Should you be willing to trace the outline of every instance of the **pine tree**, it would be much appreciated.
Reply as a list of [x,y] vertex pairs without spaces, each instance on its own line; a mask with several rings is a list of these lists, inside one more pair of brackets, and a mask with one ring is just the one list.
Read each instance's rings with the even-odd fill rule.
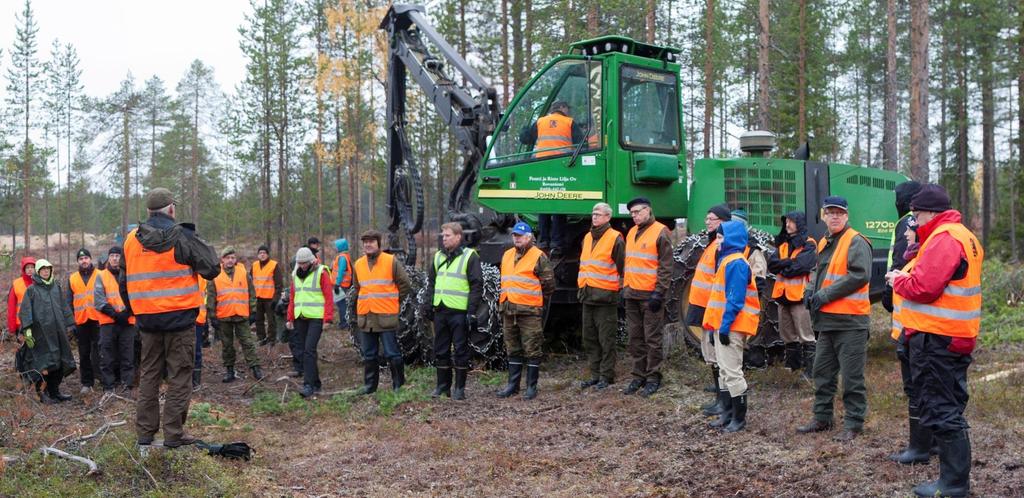
[[37,56],[37,36],[38,30],[30,0],[25,0],[24,8],[17,14],[15,40],[10,52],[11,62],[7,74],[8,83],[7,87],[9,111],[13,123],[22,130],[21,160],[21,177],[23,232],[26,250],[31,250],[31,226],[30,222],[31,202],[36,186],[32,173],[32,165],[36,162],[33,156],[35,149],[30,136],[37,124],[34,120],[33,103],[43,83],[41,79],[42,65]]

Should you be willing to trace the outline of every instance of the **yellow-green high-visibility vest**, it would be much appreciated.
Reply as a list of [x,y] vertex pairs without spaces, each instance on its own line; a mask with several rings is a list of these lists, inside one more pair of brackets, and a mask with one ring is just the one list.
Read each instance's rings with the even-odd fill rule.
[[449,309],[464,311],[468,309],[468,300],[470,288],[467,275],[468,261],[475,251],[466,247],[460,256],[445,264],[446,257],[442,250],[436,251],[434,259],[434,266],[436,277],[434,286],[433,305],[438,306],[443,303]]
[[324,316],[324,309],[325,299],[320,284],[324,267],[323,265],[317,265],[316,271],[312,271],[307,275],[305,279],[300,279],[293,271],[293,284],[295,289],[294,316],[297,320],[299,318],[312,319],[322,319]]

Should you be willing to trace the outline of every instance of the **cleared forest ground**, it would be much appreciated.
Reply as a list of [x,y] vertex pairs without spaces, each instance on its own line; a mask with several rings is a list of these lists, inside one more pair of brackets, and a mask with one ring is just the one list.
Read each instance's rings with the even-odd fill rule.
[[[708,428],[697,406],[710,398],[702,390],[708,371],[697,359],[682,353],[669,361],[664,388],[652,399],[621,395],[622,381],[604,392],[578,390],[584,364],[576,354],[552,357],[543,367],[538,400],[498,400],[492,394],[504,380],[504,372],[471,372],[466,402],[429,399],[434,380],[432,368],[412,368],[409,386],[399,395],[384,391],[373,397],[355,397],[350,390],[361,383],[362,369],[347,337],[331,327],[320,344],[325,395],[309,402],[298,397],[293,380],[279,380],[287,374],[286,347],[260,348],[268,378],[255,387],[250,379],[222,385],[219,345],[205,351],[204,387],[194,395],[188,430],[210,442],[246,441],[257,450],[252,462],[237,462],[211,457],[198,450],[154,451],[142,461],[134,450],[134,402],[113,398],[101,403],[101,392],[78,397],[77,373],[62,386],[75,400],[47,407],[22,394],[13,370],[11,343],[6,343],[0,358],[0,451],[18,460],[8,462],[0,480],[0,495],[133,496],[159,495],[381,496],[385,495],[666,496],[907,496],[915,483],[937,475],[937,463],[904,468],[886,460],[886,455],[906,442],[905,406],[897,365],[885,334],[873,333],[868,365],[869,413],[864,435],[848,445],[834,442],[831,433],[797,436],[792,428],[810,418],[811,387],[796,375],[776,367],[747,373],[752,388],[747,431],[727,436]],[[983,383],[982,376],[1022,366],[1024,348],[1005,345],[980,350],[970,371],[972,395],[968,410],[974,452],[973,489],[975,496],[1022,496],[1024,490],[1024,376],[1020,371]],[[82,465],[51,457],[44,460],[37,448],[57,442],[56,447],[97,460],[105,474],[88,478]],[[109,422],[127,420],[129,424],[82,443],[76,440]],[[620,379],[626,379],[626,366],[620,355]]]

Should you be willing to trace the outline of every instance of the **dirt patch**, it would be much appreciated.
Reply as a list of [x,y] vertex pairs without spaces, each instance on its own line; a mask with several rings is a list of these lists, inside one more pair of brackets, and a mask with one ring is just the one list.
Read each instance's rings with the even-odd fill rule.
[[[249,464],[217,461],[244,473],[254,494],[306,496],[327,495],[380,496],[384,495],[665,496],[905,496],[914,484],[937,475],[937,463],[906,468],[886,461],[886,455],[905,443],[906,420],[897,364],[882,337],[873,342],[868,366],[869,412],[864,435],[848,445],[832,441],[831,434],[797,436],[792,429],[810,418],[812,387],[795,375],[778,368],[749,372],[751,391],[747,431],[726,436],[708,428],[697,406],[711,398],[700,390],[708,376],[706,367],[694,358],[682,356],[669,360],[664,389],[651,400],[621,395],[622,382],[603,392],[581,392],[575,385],[584,377],[582,360],[572,355],[556,357],[543,366],[539,397],[533,401],[494,398],[494,374],[478,371],[471,373],[465,402],[429,399],[434,373],[429,369],[411,371],[409,393],[401,398],[359,397],[344,391],[361,383],[361,366],[346,337],[331,328],[321,345],[325,397],[309,402],[296,398],[293,380],[276,380],[287,374],[286,347],[260,348],[268,379],[254,388],[250,379],[222,385],[219,347],[205,350],[204,387],[194,395],[190,430],[203,438],[219,441],[245,440],[258,451]],[[1018,373],[984,383],[972,383],[972,399],[968,409],[974,452],[973,488],[977,496],[1014,496],[1024,489],[1024,398],[1019,387],[1024,378]],[[118,400],[99,406],[100,393],[78,396],[77,378],[66,381],[64,390],[77,396],[71,403],[46,407],[18,394],[9,345],[2,352],[0,416],[10,428],[0,438],[4,454],[20,454],[70,433],[88,434],[107,420],[134,417],[134,404]],[[1017,347],[980,351],[970,374],[972,379],[1021,363],[1024,353]],[[619,360],[619,379],[627,378],[626,362]],[[144,477],[138,491],[150,491]],[[385,416],[385,404],[395,408]],[[382,387],[390,381],[385,372]]]

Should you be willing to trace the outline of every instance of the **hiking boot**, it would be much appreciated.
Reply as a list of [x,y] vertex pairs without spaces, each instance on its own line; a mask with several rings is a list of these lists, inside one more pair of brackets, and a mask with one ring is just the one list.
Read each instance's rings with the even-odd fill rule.
[[624,395],[632,395],[645,386],[645,380],[639,379],[633,379],[627,387],[622,391]]
[[600,378],[592,378],[585,381],[580,381],[579,387],[584,390],[591,387],[595,386],[600,383]]
[[607,389],[610,385],[614,383],[614,382],[608,379],[603,378],[602,377],[594,387],[597,390],[602,390]]
[[183,434],[181,438],[173,441],[164,441],[163,446],[170,449],[178,448],[183,446],[195,444],[198,440],[187,433]]
[[853,440],[861,434],[862,430],[863,429],[845,428],[833,437],[833,440],[840,442],[848,442]]
[[454,372],[455,382],[454,389],[451,396],[452,399],[460,401],[466,399],[465,390],[465,386],[469,368],[464,368],[456,367]]
[[304,398],[308,398],[315,395],[315,391],[314,387],[308,384],[304,384],[302,389],[299,394]]
[[830,421],[826,422],[815,419],[805,425],[799,426],[796,428],[796,432],[802,434],[814,433],[828,431],[833,428],[833,423]]
[[961,430],[944,437],[937,437],[940,449],[939,456],[939,479],[920,484],[913,489],[916,496],[921,497],[939,496],[946,497],[967,497],[970,490],[971,449],[969,436],[966,430]]
[[84,395],[92,392],[93,390],[91,386],[82,386],[79,392],[79,394]]
[[48,405],[53,405],[59,403],[60,401],[52,397],[46,392],[40,391],[38,394],[41,403]]
[[745,429],[745,419],[747,411],[747,393],[742,394],[742,395],[731,398],[732,416],[730,423],[723,428],[724,432],[731,433],[741,431]]
[[452,371],[451,367],[445,366],[438,366],[436,369],[436,387],[430,396],[433,398],[439,398],[442,396],[446,396],[451,397]]
[[263,379],[264,378],[264,374],[260,366],[258,365],[251,367],[251,369],[254,378],[258,381]]
[[227,367],[226,372],[222,380],[223,383],[227,383],[234,382],[237,378],[234,367]]
[[498,398],[507,398],[519,392],[522,375],[523,365],[521,361],[522,360],[516,361],[510,359],[508,366],[508,379],[506,387],[497,393]]
[[660,379],[656,379],[646,383],[643,390],[638,394],[645,398],[650,397],[658,391],[660,387]]
[[62,394],[59,390],[55,389],[50,393],[50,397],[53,398],[59,402],[64,402],[72,400],[72,395]]
[[530,400],[535,399],[538,393],[537,385],[539,378],[539,365],[535,364],[527,364],[526,382],[527,386],[523,399]]

